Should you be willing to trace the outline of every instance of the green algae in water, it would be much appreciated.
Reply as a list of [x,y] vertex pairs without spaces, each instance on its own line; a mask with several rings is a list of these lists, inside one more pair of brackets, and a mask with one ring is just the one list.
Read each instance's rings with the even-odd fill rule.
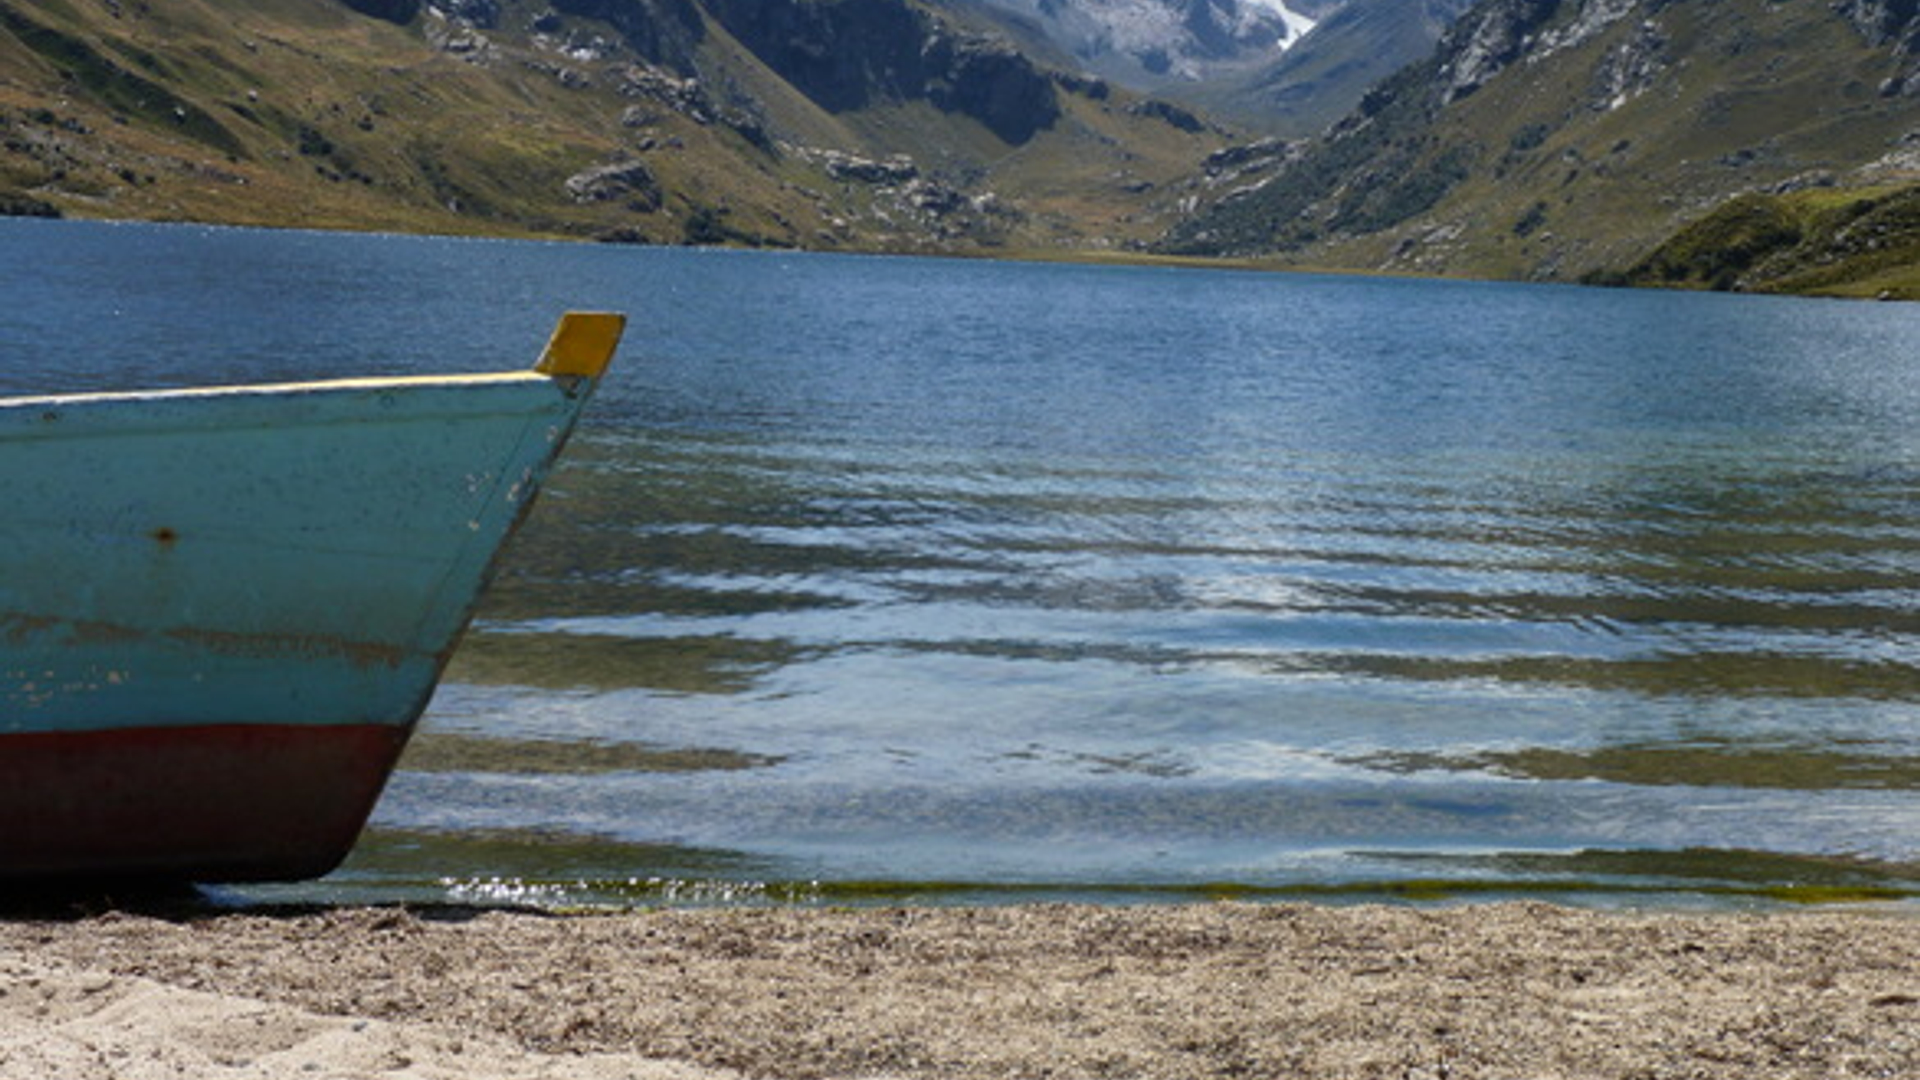
[[728,695],[745,692],[767,673],[804,659],[805,651],[779,642],[744,640],[723,635],[683,635],[665,639],[586,634],[553,634],[530,631],[503,631],[481,628],[466,636],[455,653],[445,677],[450,681],[486,686],[518,686],[560,691],[644,688],[667,693]]
[[1693,738],[1673,743],[1628,743],[1590,748],[1532,747],[1459,753],[1387,751],[1343,757],[1343,762],[1403,775],[1426,770],[1487,773],[1527,780],[1602,780],[1614,783],[1659,786],[1700,786],[1801,791],[1849,790],[1920,790],[1920,758],[1898,753],[1878,753],[1875,745],[1834,740],[1823,746],[1797,746],[1724,738]]
[[[1920,866],[1875,864],[1867,861],[1734,850],[1601,850],[1475,854],[1374,852],[1376,862],[1405,864],[1414,874],[1278,884],[1234,881],[1011,881],[952,879],[816,879],[793,876],[790,864],[735,851],[620,841],[612,838],[537,830],[442,831],[372,830],[327,887],[334,902],[403,901],[553,910],[729,905],[983,905],[1073,902],[1110,903],[1446,903],[1523,899],[1606,906],[1756,906],[1826,904],[1909,904],[1920,900]],[[268,886],[235,894],[269,901],[277,894]]]
[[397,765],[399,770],[430,773],[479,772],[523,775],[585,775],[622,772],[674,773],[763,769],[780,763],[780,757],[716,748],[654,746],[647,744],[499,738],[427,730],[415,734]]

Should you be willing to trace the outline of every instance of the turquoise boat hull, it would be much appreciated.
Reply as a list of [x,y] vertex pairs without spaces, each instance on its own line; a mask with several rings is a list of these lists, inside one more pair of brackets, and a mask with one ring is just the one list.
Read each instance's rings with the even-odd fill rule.
[[0,715],[0,878],[133,877],[231,881],[308,878],[332,870],[352,846],[469,620],[503,543],[524,516],[602,373],[621,331],[618,316],[569,315],[532,372],[0,400]]

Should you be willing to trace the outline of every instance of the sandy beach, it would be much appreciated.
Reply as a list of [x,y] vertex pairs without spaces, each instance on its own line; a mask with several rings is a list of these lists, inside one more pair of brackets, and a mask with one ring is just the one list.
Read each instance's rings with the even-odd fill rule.
[[1920,1077],[1920,919],[1902,909],[1694,915],[1598,912],[1516,902],[1436,908],[1215,904],[1161,907],[1022,906],[976,909],[720,909],[561,916],[454,909],[341,909],[267,914],[106,914],[0,920],[0,1078],[141,1080],[178,1077],[718,1080],[722,1078],[1511,1078]]

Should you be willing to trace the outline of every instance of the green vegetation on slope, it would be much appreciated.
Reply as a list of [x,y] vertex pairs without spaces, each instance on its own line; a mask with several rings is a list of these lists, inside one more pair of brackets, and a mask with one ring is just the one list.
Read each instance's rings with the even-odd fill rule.
[[[434,6],[321,0],[110,0],[103,3],[0,1],[0,212],[429,232],[593,237],[647,243],[713,243],[904,251],[991,251],[1144,240],[1166,226],[1174,210],[1158,193],[1224,141],[1213,129],[1183,130],[1099,84],[1053,75],[918,3],[709,0],[451,0]],[[883,40],[858,15],[878,7],[923,43]],[[804,73],[808,58],[825,55],[847,62]],[[886,61],[911,53],[917,68],[906,74]],[[1083,181],[1066,193],[1050,178],[1064,173]]]
[[[1816,206],[1877,202],[1920,176],[1907,147],[1915,113],[1902,73],[1913,61],[1828,5],[1746,0],[1639,0],[1486,0],[1455,24],[1435,56],[1383,83],[1326,138],[1284,157],[1251,183],[1208,193],[1212,204],[1168,234],[1164,247],[1184,254],[1259,257],[1281,264],[1544,280],[1632,280],[1638,283],[1719,283],[1725,287],[1880,292],[1860,282],[1896,273],[1888,244],[1782,245],[1783,228],[1820,235],[1805,216]],[[1626,273],[1674,235],[1742,193],[1713,228],[1693,236],[1686,270]],[[1795,264],[1796,259],[1873,260],[1875,271]],[[1883,207],[1874,221],[1892,229],[1893,208]]]
[[1596,275],[1595,281],[1614,284],[1905,299],[1920,299],[1920,186],[1907,185],[1878,189],[1824,189],[1781,194],[1747,194],[1735,197],[1696,222],[1686,226],[1623,274]]

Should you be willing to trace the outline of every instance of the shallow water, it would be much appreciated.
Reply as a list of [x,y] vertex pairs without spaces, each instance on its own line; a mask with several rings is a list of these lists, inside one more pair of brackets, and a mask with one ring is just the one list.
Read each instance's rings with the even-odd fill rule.
[[1736,903],[1773,898],[1907,897],[1920,888],[1920,739],[1912,588],[1920,562],[1920,308],[1467,283],[0,221],[0,393],[520,365],[565,307],[620,308],[635,318],[616,368],[504,568],[354,859],[326,882],[234,895],[592,903],[1506,894]]

